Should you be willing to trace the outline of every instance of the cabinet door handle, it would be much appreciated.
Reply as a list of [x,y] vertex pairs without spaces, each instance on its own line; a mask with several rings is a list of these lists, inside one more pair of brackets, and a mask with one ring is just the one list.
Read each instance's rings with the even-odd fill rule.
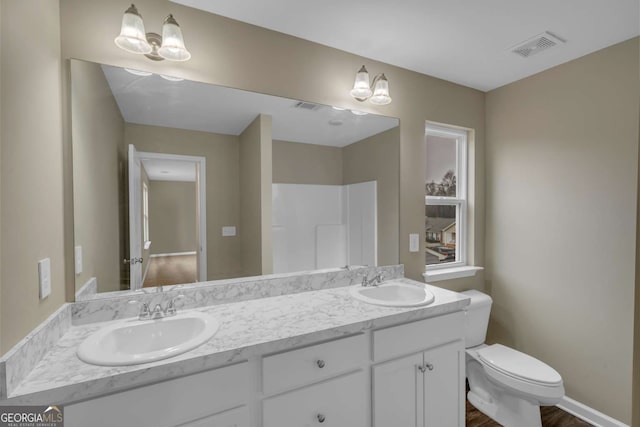
[[433,371],[434,367],[434,365],[430,363],[426,363],[423,365],[419,365],[417,366],[418,370],[422,373],[424,373],[427,371],[425,370]]
[[325,419],[326,419],[324,415],[322,414],[317,414],[317,419],[319,423],[324,423]]
[[324,360],[319,359],[316,363],[317,365],[320,369],[324,368],[326,364],[325,364]]

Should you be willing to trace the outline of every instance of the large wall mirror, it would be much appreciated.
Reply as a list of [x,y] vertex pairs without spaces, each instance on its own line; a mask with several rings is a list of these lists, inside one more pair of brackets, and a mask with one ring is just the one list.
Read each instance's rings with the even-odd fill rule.
[[71,59],[71,110],[73,163],[75,274],[77,299],[100,293],[250,276],[357,265],[385,265],[398,263],[399,185],[399,120],[392,118],[218,86]]

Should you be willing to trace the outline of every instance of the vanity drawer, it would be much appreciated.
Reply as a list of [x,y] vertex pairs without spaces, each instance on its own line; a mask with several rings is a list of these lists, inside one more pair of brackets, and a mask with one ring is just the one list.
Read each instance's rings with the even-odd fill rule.
[[178,427],[249,427],[249,414],[246,406],[241,406],[243,407],[236,408],[190,422],[181,425]]
[[360,371],[318,384],[306,387],[274,397],[263,400],[263,427],[296,427],[316,425],[321,426],[352,427],[366,427],[368,419],[367,415],[369,411],[368,401],[369,393],[364,372]]
[[263,393],[271,394],[315,382],[357,369],[368,359],[368,348],[365,334],[358,335],[269,356],[263,358],[262,364],[263,380]]
[[465,315],[463,311],[457,312],[378,330],[373,332],[373,361],[385,360],[406,355],[460,339],[464,339],[464,325]]
[[[65,406],[65,427],[83,427],[87,426],[98,427],[125,426],[150,426],[159,427],[179,425],[192,420],[197,420],[246,403],[250,392],[249,370],[246,363],[229,366],[133,389]],[[244,424],[236,423],[239,427]]]

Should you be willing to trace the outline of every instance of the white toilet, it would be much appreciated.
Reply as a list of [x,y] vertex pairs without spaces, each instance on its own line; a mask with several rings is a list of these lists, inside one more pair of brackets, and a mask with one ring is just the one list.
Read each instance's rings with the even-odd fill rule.
[[466,373],[470,390],[467,396],[470,403],[479,410],[505,427],[541,427],[540,406],[548,406],[557,404],[565,394],[561,375],[548,365],[530,356],[500,344],[486,345],[485,341],[492,301],[488,295],[474,290],[461,292],[472,299],[467,311],[465,328],[466,340]]

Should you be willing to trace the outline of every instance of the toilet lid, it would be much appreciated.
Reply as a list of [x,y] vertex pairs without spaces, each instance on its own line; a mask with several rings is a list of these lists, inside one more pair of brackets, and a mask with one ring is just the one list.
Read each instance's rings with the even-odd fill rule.
[[494,344],[481,349],[477,353],[481,361],[485,363],[492,368],[511,376],[522,380],[549,386],[561,384],[562,379],[559,373],[549,366],[542,362],[526,354],[499,344]]

